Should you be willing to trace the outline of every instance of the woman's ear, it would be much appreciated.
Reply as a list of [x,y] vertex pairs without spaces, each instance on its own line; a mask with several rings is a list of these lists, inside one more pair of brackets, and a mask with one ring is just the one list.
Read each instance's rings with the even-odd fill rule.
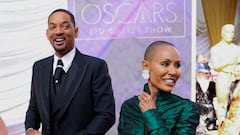
[[145,60],[142,61],[142,66],[143,70],[149,70],[149,62]]
[[142,62],[142,69],[143,67],[142,75],[143,79],[148,80],[149,80],[150,76],[149,68],[149,64],[148,61],[144,60]]

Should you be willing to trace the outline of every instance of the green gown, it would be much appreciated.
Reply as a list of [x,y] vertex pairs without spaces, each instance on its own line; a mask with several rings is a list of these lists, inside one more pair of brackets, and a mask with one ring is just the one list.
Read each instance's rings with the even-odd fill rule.
[[[184,99],[176,95],[169,93],[164,92],[160,91],[157,96],[156,105],[157,109],[152,109],[142,113],[139,108],[139,103],[138,96],[135,96],[125,101],[122,106],[121,109],[118,128],[118,135],[195,135],[196,131],[196,127],[198,126],[199,122],[199,111],[197,105],[193,102],[187,99]],[[150,93],[147,84],[144,85],[144,91]]]

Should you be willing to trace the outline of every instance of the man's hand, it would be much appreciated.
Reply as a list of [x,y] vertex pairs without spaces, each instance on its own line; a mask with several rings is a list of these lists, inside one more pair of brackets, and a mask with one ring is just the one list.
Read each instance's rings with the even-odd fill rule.
[[32,128],[28,128],[26,132],[26,135],[42,135],[40,131],[39,133],[39,131]]

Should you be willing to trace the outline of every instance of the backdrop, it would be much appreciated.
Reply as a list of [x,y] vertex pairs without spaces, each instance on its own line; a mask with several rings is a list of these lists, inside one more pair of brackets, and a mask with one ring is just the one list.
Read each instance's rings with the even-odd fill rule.
[[125,0],[121,1],[103,0],[99,1],[79,0],[69,0],[68,8],[75,15],[77,23],[80,29],[80,34],[78,39],[76,40],[77,46],[82,52],[105,59],[108,63],[110,74],[112,78],[113,87],[116,104],[116,116],[117,120],[113,128],[109,131],[109,135],[117,134],[117,128],[120,109],[123,101],[135,95],[138,95],[143,89],[143,84],[147,82],[141,78],[141,73],[142,72],[141,63],[146,47],[152,42],[158,40],[165,40],[171,42],[176,45],[180,52],[182,63],[182,75],[174,91],[174,93],[186,98],[191,98],[191,71],[192,47],[191,43],[192,37],[191,20],[192,18],[191,1],[185,0],[158,0],[160,1],[152,0]]

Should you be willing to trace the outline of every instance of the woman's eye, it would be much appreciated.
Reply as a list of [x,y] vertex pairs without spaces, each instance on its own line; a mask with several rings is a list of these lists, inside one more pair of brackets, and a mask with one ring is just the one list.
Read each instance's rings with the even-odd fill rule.
[[167,63],[161,63],[162,66],[166,67],[170,64]]
[[176,63],[176,68],[180,68],[181,66],[181,64],[179,62],[177,65]]

